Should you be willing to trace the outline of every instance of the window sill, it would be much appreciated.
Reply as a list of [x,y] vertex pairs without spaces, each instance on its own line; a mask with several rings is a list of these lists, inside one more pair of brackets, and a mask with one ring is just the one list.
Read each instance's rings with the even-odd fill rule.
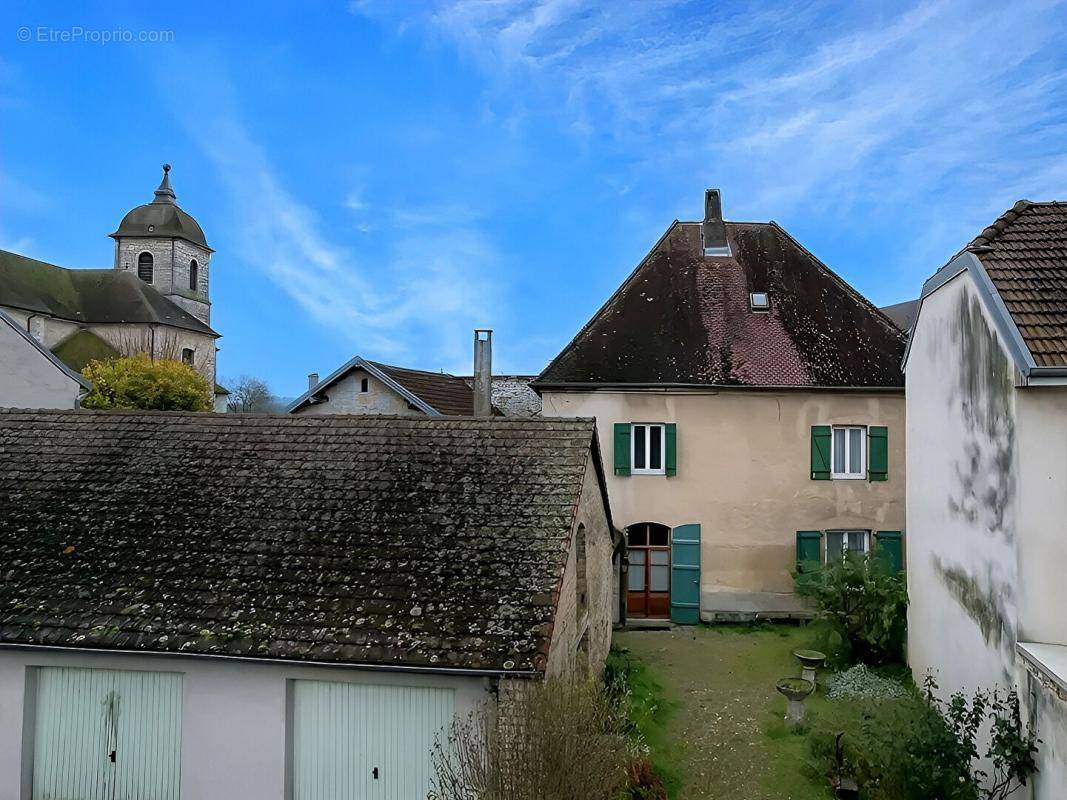
[[835,474],[831,474],[831,480],[854,481],[858,480],[861,481],[868,479],[866,475],[855,475]]
[[1067,645],[1061,645],[1042,643],[1018,642],[1016,646],[1017,653],[1021,656],[1027,668],[1031,671],[1035,671],[1055,684],[1059,691],[1067,694]]
[[631,469],[630,474],[633,476],[666,476],[665,470],[658,471],[648,470],[641,470]]

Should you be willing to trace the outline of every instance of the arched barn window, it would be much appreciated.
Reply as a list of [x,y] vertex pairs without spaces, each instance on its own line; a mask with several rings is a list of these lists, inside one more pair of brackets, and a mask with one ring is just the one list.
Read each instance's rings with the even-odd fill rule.
[[150,252],[142,252],[138,258],[138,277],[143,281],[149,283],[153,283],[153,258]]
[[195,259],[190,262],[189,271],[189,289],[195,293],[198,289],[198,263]]

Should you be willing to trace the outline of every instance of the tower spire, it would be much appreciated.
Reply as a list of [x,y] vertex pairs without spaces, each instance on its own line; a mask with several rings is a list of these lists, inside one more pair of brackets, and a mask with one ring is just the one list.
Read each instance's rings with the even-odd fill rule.
[[160,185],[155,191],[155,195],[154,204],[176,204],[176,196],[170,184],[169,173],[171,166],[168,162],[162,165],[163,171],[163,178]]

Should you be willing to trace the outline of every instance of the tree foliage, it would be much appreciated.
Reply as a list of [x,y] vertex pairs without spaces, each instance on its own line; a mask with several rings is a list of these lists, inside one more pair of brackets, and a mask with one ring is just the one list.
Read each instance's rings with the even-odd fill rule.
[[152,360],[143,354],[102,361],[91,361],[82,372],[92,384],[92,389],[81,404],[86,408],[105,409],[129,409],[207,411],[212,410],[212,392],[207,380],[190,366],[174,360]]
[[814,573],[799,573],[795,576],[797,593],[814,599],[818,618],[829,626],[832,638],[827,647],[838,654],[838,661],[858,660],[875,665],[902,661],[906,634],[908,597],[905,577],[902,573],[893,574],[883,559],[866,557],[851,552],[844,560],[827,565]]

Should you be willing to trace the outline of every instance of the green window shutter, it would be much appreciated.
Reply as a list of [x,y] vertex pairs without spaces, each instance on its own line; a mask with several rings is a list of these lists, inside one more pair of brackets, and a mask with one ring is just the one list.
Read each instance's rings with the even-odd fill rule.
[[829,480],[831,476],[831,440],[832,436],[831,427],[819,425],[811,427],[811,480]]
[[614,471],[616,475],[630,476],[631,452],[631,423],[615,423],[614,428]]
[[897,574],[904,570],[903,537],[900,531],[877,531],[876,536],[876,548],[875,553],[876,557],[884,560],[887,566],[893,574]]
[[883,426],[871,426],[868,430],[868,473],[870,481],[886,481],[888,472],[888,428]]
[[677,475],[677,424],[668,422],[665,426],[665,472],[668,477]]
[[807,573],[819,570],[822,562],[822,531],[796,531],[796,549],[797,573]]

